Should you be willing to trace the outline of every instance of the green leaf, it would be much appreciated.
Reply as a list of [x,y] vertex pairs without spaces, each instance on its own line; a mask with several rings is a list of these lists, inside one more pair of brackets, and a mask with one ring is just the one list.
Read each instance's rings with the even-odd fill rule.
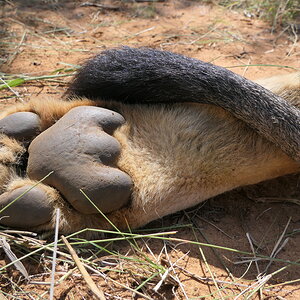
[[0,86],[0,90],[2,90],[6,88],[18,86],[24,83],[25,81],[25,79],[23,78],[16,78],[18,79],[14,79],[9,81],[4,84],[1,84]]

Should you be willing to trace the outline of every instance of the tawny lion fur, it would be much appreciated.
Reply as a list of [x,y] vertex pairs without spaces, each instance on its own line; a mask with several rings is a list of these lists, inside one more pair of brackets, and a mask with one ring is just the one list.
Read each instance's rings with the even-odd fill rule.
[[[118,110],[124,116],[126,123],[115,131],[113,136],[120,142],[122,150],[117,164],[119,168],[130,175],[134,183],[131,202],[127,206],[106,216],[120,229],[140,227],[155,219],[195,205],[211,197],[238,187],[257,183],[262,181],[292,173],[299,172],[299,164],[289,157],[280,149],[259,135],[247,125],[221,108],[212,105],[184,103],[167,106],[158,104],[149,106],[138,105],[110,104],[106,102],[104,107]],[[0,119],[14,112],[29,111],[37,113],[41,119],[44,130],[74,107],[82,105],[100,105],[104,103],[83,99],[67,102],[50,99],[33,99],[29,103],[14,105],[1,113]],[[53,207],[60,207],[62,211],[60,230],[66,233],[89,227],[104,229],[110,227],[99,214],[84,215],[67,206],[54,189],[45,185],[41,185],[47,192]],[[10,163],[17,161],[17,153],[24,151],[23,147],[15,141],[1,136],[0,173],[0,189],[12,190],[21,186],[35,183],[34,181],[20,178],[9,169]],[[300,107],[300,74],[296,73],[256,81],[261,85],[284,98],[295,106]],[[54,228],[54,217],[51,222],[32,230],[48,230]]]

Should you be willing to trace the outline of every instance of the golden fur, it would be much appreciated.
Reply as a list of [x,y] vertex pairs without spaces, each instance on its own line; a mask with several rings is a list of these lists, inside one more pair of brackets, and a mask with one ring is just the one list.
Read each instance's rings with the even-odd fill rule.
[[[139,227],[153,220],[197,204],[209,198],[237,187],[256,183],[269,179],[299,171],[299,164],[290,158],[278,148],[263,138],[247,125],[219,107],[201,104],[151,105],[152,106],[134,105],[128,106],[124,105],[108,104],[107,108],[116,109],[124,116],[126,123],[114,132],[114,137],[121,143],[122,151],[118,161],[118,167],[130,175],[134,183],[132,198],[128,206],[107,215],[118,228]],[[0,119],[16,111],[29,111],[37,113],[41,117],[43,129],[47,128],[72,108],[81,105],[95,105],[93,101],[82,99],[68,102],[50,99],[42,101],[36,99],[24,104],[19,104],[8,109],[0,115]],[[79,230],[86,227],[107,228],[108,224],[99,214],[91,215],[85,215],[76,211],[63,201],[53,188],[42,185],[42,188],[48,191],[50,201],[54,207],[62,207],[61,232],[67,232]],[[257,81],[262,85],[283,97],[296,106],[300,106],[300,74],[296,73]],[[5,164],[5,159],[10,160],[15,157],[15,153],[25,151],[22,147],[18,150],[13,141],[10,149],[0,157],[0,177],[5,179],[0,182],[2,186],[8,177],[8,170]],[[34,182],[14,177],[8,186],[9,190]],[[34,229],[41,230],[53,228],[53,222]],[[0,145],[6,149],[8,145],[0,141]]]
[[17,141],[6,136],[0,134],[0,192],[4,192],[3,191],[6,185],[12,179],[15,174],[13,170],[12,165],[17,163],[20,156],[21,155],[26,151],[24,147],[18,142]]

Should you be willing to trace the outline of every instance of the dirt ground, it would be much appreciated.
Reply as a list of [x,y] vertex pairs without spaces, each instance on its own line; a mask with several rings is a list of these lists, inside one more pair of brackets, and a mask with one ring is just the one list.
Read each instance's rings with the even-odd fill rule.
[[[1,9],[0,48],[2,66],[0,75],[8,74],[27,75],[33,77],[56,74],[69,75],[68,70],[103,49],[125,45],[136,47],[147,46],[176,52],[226,67],[250,79],[291,72],[300,67],[300,45],[295,35],[280,31],[272,33],[269,25],[261,20],[249,17],[242,11],[236,11],[209,5],[201,5],[201,1],[171,1],[160,3],[142,3],[98,2],[106,7],[81,6],[84,1],[16,1],[3,1]],[[93,279],[104,291],[107,299],[142,299],[146,297],[132,291],[145,282],[137,291],[152,299],[239,299],[300,299],[300,270],[299,259],[300,235],[300,208],[297,204],[300,195],[298,175],[292,175],[279,179],[226,193],[188,211],[175,214],[149,224],[144,231],[152,229],[177,225],[175,238],[236,249],[236,252],[174,240],[168,242],[149,238],[136,241],[142,254],[169,271],[165,278],[158,276],[146,280],[153,272],[139,265],[134,265],[128,260],[104,257],[99,253],[96,260],[106,267],[105,275],[126,286],[121,286],[104,277],[93,275]],[[59,97],[65,91],[69,76],[50,79],[31,80],[15,88],[0,90],[0,108],[41,95]],[[0,283],[2,293],[8,299],[49,299],[49,285],[28,283],[11,267],[2,272]],[[55,287],[55,299],[92,299],[91,292],[78,271],[74,270],[63,282]],[[276,256],[277,261],[258,259],[251,262],[240,251],[252,252],[251,243],[256,255],[269,256],[283,233],[281,243],[286,242]],[[113,244],[114,251],[118,251],[122,257],[132,258],[138,256],[128,243],[122,240]],[[49,282],[49,269],[32,266],[30,262],[27,266],[29,274],[35,274],[34,281]],[[259,293],[255,292],[258,276],[265,271],[271,276]],[[62,260],[58,267],[57,280],[68,271]],[[104,264],[111,259],[111,269],[118,268],[119,272],[113,272]],[[3,252],[0,267],[8,263]],[[18,250],[17,256],[24,254],[25,249]],[[160,289],[153,289],[160,282]]]

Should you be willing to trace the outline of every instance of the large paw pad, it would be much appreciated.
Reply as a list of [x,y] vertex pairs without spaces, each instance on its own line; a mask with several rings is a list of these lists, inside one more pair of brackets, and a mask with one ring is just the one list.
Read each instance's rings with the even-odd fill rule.
[[111,136],[114,130],[125,122],[120,114],[106,109],[86,106],[82,106],[73,109],[69,112],[55,124],[34,139],[29,148],[28,174],[31,179],[39,180],[51,172],[53,172],[43,183],[49,184],[50,186],[55,187],[72,206],[80,212],[87,214],[97,213],[98,211],[85,197],[80,191],[81,188],[102,212],[107,213],[118,209],[127,204],[131,195],[132,182],[130,177],[116,167],[116,162],[120,153],[120,146],[117,140]]

